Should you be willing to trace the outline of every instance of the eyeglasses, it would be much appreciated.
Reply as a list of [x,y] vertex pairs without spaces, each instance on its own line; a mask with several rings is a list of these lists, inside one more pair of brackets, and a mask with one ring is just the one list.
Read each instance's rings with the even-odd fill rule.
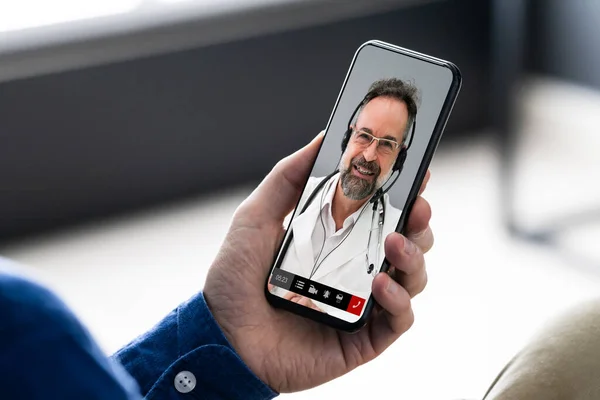
[[383,138],[379,138],[372,135],[364,131],[352,128],[353,136],[353,140],[358,146],[366,148],[371,145],[374,140],[378,142],[377,146],[377,150],[380,154],[385,155],[390,155],[401,146],[397,141]]

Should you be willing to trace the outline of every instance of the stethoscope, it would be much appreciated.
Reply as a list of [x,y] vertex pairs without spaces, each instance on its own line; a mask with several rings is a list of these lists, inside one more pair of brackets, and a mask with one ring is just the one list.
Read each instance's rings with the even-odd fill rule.
[[[383,235],[383,226],[385,219],[385,203],[382,189],[378,189],[369,202],[368,202],[362,207],[356,220],[357,221],[361,218],[369,203],[373,203],[372,210],[371,227],[369,231],[366,254],[367,273],[375,276],[378,271],[375,271],[375,265],[379,265],[379,257]],[[319,213],[319,218],[323,227],[324,235],[325,230],[322,218],[322,202],[325,192],[330,190],[332,178],[340,171],[336,170],[334,172],[323,179],[312,192],[301,212],[302,213],[306,210],[319,192],[322,191]],[[357,223],[355,223],[350,230],[334,248],[326,255],[321,260],[321,255],[325,244],[326,238],[324,238],[322,246],[313,266],[309,279],[311,279],[328,256],[334,252],[346,239],[352,232]],[[375,259],[375,263],[371,262],[372,240],[375,231],[377,231],[377,242]],[[325,185],[328,185],[326,190]]]

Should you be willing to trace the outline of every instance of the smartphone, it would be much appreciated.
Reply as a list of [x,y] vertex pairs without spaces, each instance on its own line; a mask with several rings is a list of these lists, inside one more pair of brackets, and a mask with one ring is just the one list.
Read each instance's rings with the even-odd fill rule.
[[377,40],[371,40],[361,45],[356,51],[327,125],[321,146],[298,203],[284,223],[285,234],[266,280],[265,293],[270,304],[341,330],[353,333],[365,325],[375,304],[371,291],[373,278],[380,272],[387,272],[390,266],[384,254],[384,242],[387,235],[395,231],[403,233],[408,217],[461,87],[461,73],[453,63]]

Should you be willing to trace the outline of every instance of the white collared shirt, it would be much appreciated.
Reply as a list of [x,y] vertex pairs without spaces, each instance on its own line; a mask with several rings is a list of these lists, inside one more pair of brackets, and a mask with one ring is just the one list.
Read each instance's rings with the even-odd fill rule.
[[312,235],[312,240],[313,256],[316,267],[312,270],[315,273],[319,265],[331,252],[335,250],[350,233],[352,228],[357,221],[367,203],[345,219],[341,228],[336,231],[336,224],[332,214],[332,202],[340,177],[338,173],[324,188],[326,191],[317,196],[315,200],[319,202],[320,210],[320,215],[317,219]]

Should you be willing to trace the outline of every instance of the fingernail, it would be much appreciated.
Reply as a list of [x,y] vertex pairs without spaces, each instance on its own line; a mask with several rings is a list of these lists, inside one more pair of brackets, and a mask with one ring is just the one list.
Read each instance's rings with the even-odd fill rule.
[[392,294],[396,293],[397,289],[397,285],[395,281],[391,278],[389,278],[388,281],[388,283],[386,287],[386,291],[391,294]]
[[412,241],[405,237],[404,238],[404,250],[406,254],[411,255],[416,251],[416,246]]

